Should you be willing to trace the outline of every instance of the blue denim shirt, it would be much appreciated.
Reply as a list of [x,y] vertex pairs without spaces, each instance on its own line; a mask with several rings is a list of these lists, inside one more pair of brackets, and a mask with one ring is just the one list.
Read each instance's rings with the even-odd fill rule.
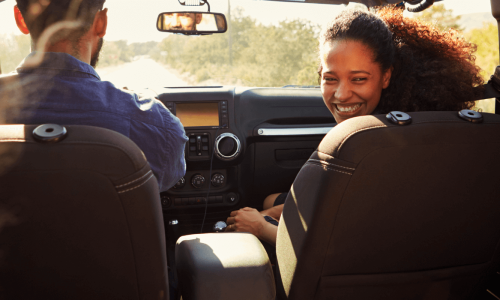
[[186,167],[184,155],[184,146],[188,139],[178,118],[172,114],[161,102],[153,98],[143,98],[134,93],[116,88],[111,82],[101,81],[99,76],[91,66],[66,53],[46,53],[41,63],[33,67],[28,65],[29,58],[34,56],[36,52],[32,52],[19,66],[16,71],[6,76],[19,76],[25,98],[29,98],[29,108],[24,110],[30,113],[21,113],[15,121],[28,124],[53,123],[64,125],[88,125],[106,128],[116,131],[128,137],[137,144],[144,153],[159,183],[160,191],[165,191],[174,185],[185,173]]

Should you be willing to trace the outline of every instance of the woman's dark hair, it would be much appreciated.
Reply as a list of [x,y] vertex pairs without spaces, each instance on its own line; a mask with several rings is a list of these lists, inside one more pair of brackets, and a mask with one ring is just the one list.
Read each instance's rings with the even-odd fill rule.
[[374,14],[369,12],[358,10],[346,10],[341,13],[324,29],[320,35],[320,53],[323,45],[337,41],[348,40],[361,42],[372,50],[374,55],[373,60],[381,66],[382,71],[386,71],[394,64],[395,50],[395,46],[392,40],[392,34],[385,22],[380,18]]
[[480,68],[475,65],[475,58],[473,54],[476,50],[476,46],[468,42],[453,29],[445,32],[418,19],[408,18],[403,17],[402,10],[393,6],[379,9],[376,14],[364,11],[344,11],[324,30],[320,37],[320,54],[322,45],[338,40],[353,40],[361,42],[370,48],[373,52],[375,62],[380,64],[382,72],[393,66],[393,70],[389,87],[383,90],[380,101],[376,109],[376,113],[386,113],[393,110],[410,111],[458,110],[474,107],[473,100],[477,91],[473,88],[480,85],[484,82],[480,74]]
[[75,40],[79,39],[84,33],[88,32],[93,23],[95,14],[103,7],[105,0],[24,0],[16,0],[17,6],[24,18],[31,35],[35,40],[39,38],[42,32],[50,26],[58,22],[78,20],[82,22],[81,27],[67,36]]

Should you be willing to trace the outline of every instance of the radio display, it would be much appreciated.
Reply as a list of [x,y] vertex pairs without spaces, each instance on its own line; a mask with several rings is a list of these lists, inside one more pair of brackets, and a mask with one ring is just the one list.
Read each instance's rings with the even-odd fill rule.
[[219,126],[218,103],[176,103],[176,115],[180,120],[184,127],[191,127],[214,126]]

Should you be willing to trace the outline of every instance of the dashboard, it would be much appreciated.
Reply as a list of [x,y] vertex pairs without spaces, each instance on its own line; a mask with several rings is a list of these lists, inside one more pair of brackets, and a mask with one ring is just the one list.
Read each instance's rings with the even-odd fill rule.
[[158,97],[172,113],[178,117],[183,125],[189,140],[185,148],[185,155],[187,167],[186,175],[171,189],[161,194],[163,212],[166,222],[174,220],[180,224],[181,234],[200,232],[203,223],[203,232],[210,232],[217,221],[226,220],[231,211],[244,207],[253,207],[261,210],[264,198],[271,193],[287,192],[299,170],[316,148],[323,137],[335,125],[335,121],[323,102],[320,90],[316,88],[245,88],[223,87],[166,88]]

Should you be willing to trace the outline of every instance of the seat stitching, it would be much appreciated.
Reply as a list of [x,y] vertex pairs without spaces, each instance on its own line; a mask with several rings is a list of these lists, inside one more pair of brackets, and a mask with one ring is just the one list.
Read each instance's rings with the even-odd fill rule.
[[142,183],[139,185],[129,189],[122,191],[117,192],[119,193],[119,194],[127,192],[138,188],[148,182],[154,175],[152,173],[151,176]]
[[352,174],[347,172],[338,170],[330,167],[326,165],[320,164],[313,162],[306,162],[310,164],[319,166],[327,169],[333,171],[341,173],[352,176]]
[[355,168],[352,168],[338,165],[334,164],[328,162],[315,159],[309,159],[309,161],[314,161],[318,162],[322,164],[325,164],[338,167],[341,168],[347,169],[349,170],[353,170],[354,172]]
[[151,170],[139,178],[127,183],[117,186],[115,187],[118,188],[128,185],[132,183],[140,180],[145,177],[150,173],[152,172]]

